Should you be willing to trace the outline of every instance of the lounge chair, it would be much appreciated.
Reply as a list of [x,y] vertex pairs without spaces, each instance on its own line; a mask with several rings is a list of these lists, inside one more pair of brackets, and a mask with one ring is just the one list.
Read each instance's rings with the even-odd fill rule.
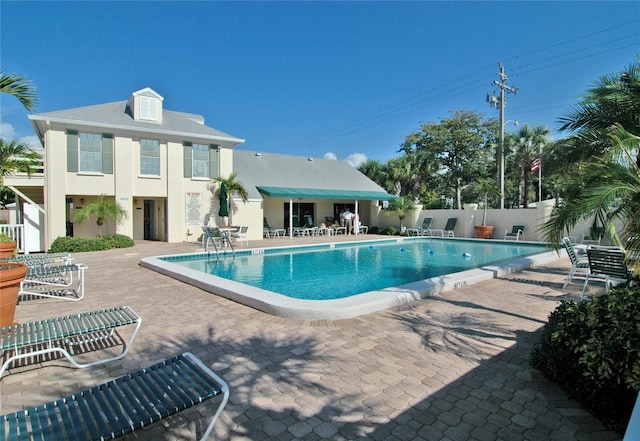
[[5,430],[10,440],[25,439],[45,439],[96,440],[118,438],[220,395],[222,399],[210,423],[200,439],[207,440],[229,398],[229,389],[226,383],[192,354],[187,352],[119,378],[47,404],[1,416],[2,428],[0,439],[5,439]]
[[524,240],[524,225],[513,225],[511,231],[507,230],[505,232],[504,240],[510,239],[513,240],[513,239],[518,240],[522,237]]
[[592,246],[587,249],[587,254],[589,266],[589,270],[586,275],[581,297],[582,300],[584,298],[587,286],[590,280],[596,278],[604,280],[605,286],[605,293],[608,293],[611,287],[615,284],[629,282],[631,279],[631,274],[625,260],[625,254],[623,248],[615,247]]
[[431,232],[430,227],[434,217],[424,217],[420,227],[407,229],[407,235],[411,236],[413,235],[417,236],[421,236],[430,235]]
[[[0,370],[0,378],[10,365],[17,361],[36,360],[43,355],[59,354],[65,356],[76,368],[83,368],[116,360],[125,356],[132,344],[138,332],[142,322],[141,318],[128,305],[112,308],[9,326],[0,329],[0,353],[3,364]],[[70,351],[74,347],[89,345],[93,347],[94,343],[107,340],[117,333],[117,328],[129,325],[136,325],[128,342],[123,344],[123,350],[121,354],[107,358],[87,363],[80,363],[76,361]]]
[[270,227],[266,217],[263,217],[263,236],[267,238],[278,237],[286,235],[286,231],[283,227],[282,229]]
[[455,237],[454,230],[457,223],[457,218],[448,218],[445,227],[442,229],[431,229],[431,236],[438,234],[442,237]]
[[53,298],[74,301],[79,301],[84,297],[85,291],[85,271],[88,267],[84,264],[71,264],[68,265],[42,266],[44,265],[29,266],[24,279],[20,285],[19,298],[23,300],[35,297]]
[[563,244],[566,250],[572,264],[572,267],[567,277],[563,286],[563,289],[567,287],[578,270],[586,270],[585,273],[588,272],[589,266],[588,258],[580,258],[577,254],[573,245],[568,237],[563,237]]
[[0,259],[0,261],[7,262],[17,262],[24,263],[29,267],[57,265],[67,265],[72,263],[73,257],[68,253],[62,252],[60,253],[28,254],[19,254],[6,259]]

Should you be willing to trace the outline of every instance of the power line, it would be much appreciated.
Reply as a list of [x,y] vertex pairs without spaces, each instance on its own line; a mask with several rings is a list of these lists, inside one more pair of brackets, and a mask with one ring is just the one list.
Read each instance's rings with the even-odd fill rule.
[[[487,66],[444,83],[428,91],[405,99],[380,110],[329,128],[311,134],[302,138],[279,145],[280,151],[292,150],[309,141],[315,144],[356,132],[375,125],[381,124],[413,112],[428,105],[436,104],[445,100],[481,88],[480,82],[487,83],[489,76],[479,78],[469,82],[464,80],[475,77],[480,73],[487,71],[491,67]],[[516,65],[513,69],[520,75],[546,69],[627,48],[637,46],[637,42],[600,52],[583,55],[579,57],[567,58],[567,53],[557,55],[523,65]],[[640,20],[634,20],[627,23],[614,26],[528,52],[515,57],[507,58],[507,60],[520,60],[525,57],[551,49],[564,46],[577,41],[581,41],[591,37],[640,22]],[[582,52],[637,36],[633,34],[574,50],[570,53]],[[556,59],[562,60],[556,63],[539,65],[541,63],[555,60]],[[520,72],[516,71],[530,66],[533,68]]]

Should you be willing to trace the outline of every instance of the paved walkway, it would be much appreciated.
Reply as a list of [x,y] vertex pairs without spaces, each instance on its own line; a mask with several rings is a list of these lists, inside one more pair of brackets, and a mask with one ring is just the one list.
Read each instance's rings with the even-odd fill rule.
[[[139,241],[134,248],[75,254],[76,262],[88,263],[86,295],[80,303],[48,299],[25,301],[18,305],[17,318],[21,322],[124,304],[133,307],[143,318],[142,329],[129,354],[117,362],[86,369],[74,369],[63,359],[14,369],[0,381],[0,414],[49,401],[82,390],[184,351],[192,351],[230,383],[231,399],[214,431],[216,440],[356,440],[564,440],[597,441],[620,440],[623,436],[606,430],[599,422],[529,366],[529,354],[546,319],[561,299],[578,297],[581,285],[578,281],[562,291],[561,286],[570,264],[568,259],[468,287],[391,310],[342,321],[298,321],[274,317],[205,292],[137,265],[143,256],[200,251],[199,243],[173,244]],[[195,440],[207,425],[213,406],[203,405],[128,436],[132,440]],[[273,239],[250,243],[254,246],[281,245],[286,239]],[[294,241],[316,241],[320,238],[303,238]],[[331,240],[353,240],[349,236]]]

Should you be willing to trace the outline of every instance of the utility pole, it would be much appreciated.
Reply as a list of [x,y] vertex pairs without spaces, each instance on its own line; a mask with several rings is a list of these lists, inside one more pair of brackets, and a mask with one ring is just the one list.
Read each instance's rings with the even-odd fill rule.
[[497,151],[498,161],[498,177],[500,188],[500,209],[504,209],[504,156],[504,137],[505,115],[504,111],[506,102],[505,97],[505,92],[517,94],[517,89],[506,84],[508,78],[504,72],[504,67],[501,61],[499,64],[499,81],[496,80],[492,83],[500,88],[500,96],[496,98],[495,94],[487,94],[487,102],[493,107],[499,107],[499,112],[500,126],[498,152]]

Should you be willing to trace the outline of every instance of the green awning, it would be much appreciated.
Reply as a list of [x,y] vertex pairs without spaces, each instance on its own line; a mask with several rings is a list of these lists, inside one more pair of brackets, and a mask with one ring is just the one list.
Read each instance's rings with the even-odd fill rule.
[[287,198],[304,198],[327,199],[352,200],[391,200],[396,198],[395,196],[385,192],[373,191],[341,190],[324,189],[302,188],[276,187],[268,187],[258,186],[257,188],[260,193],[268,197]]

